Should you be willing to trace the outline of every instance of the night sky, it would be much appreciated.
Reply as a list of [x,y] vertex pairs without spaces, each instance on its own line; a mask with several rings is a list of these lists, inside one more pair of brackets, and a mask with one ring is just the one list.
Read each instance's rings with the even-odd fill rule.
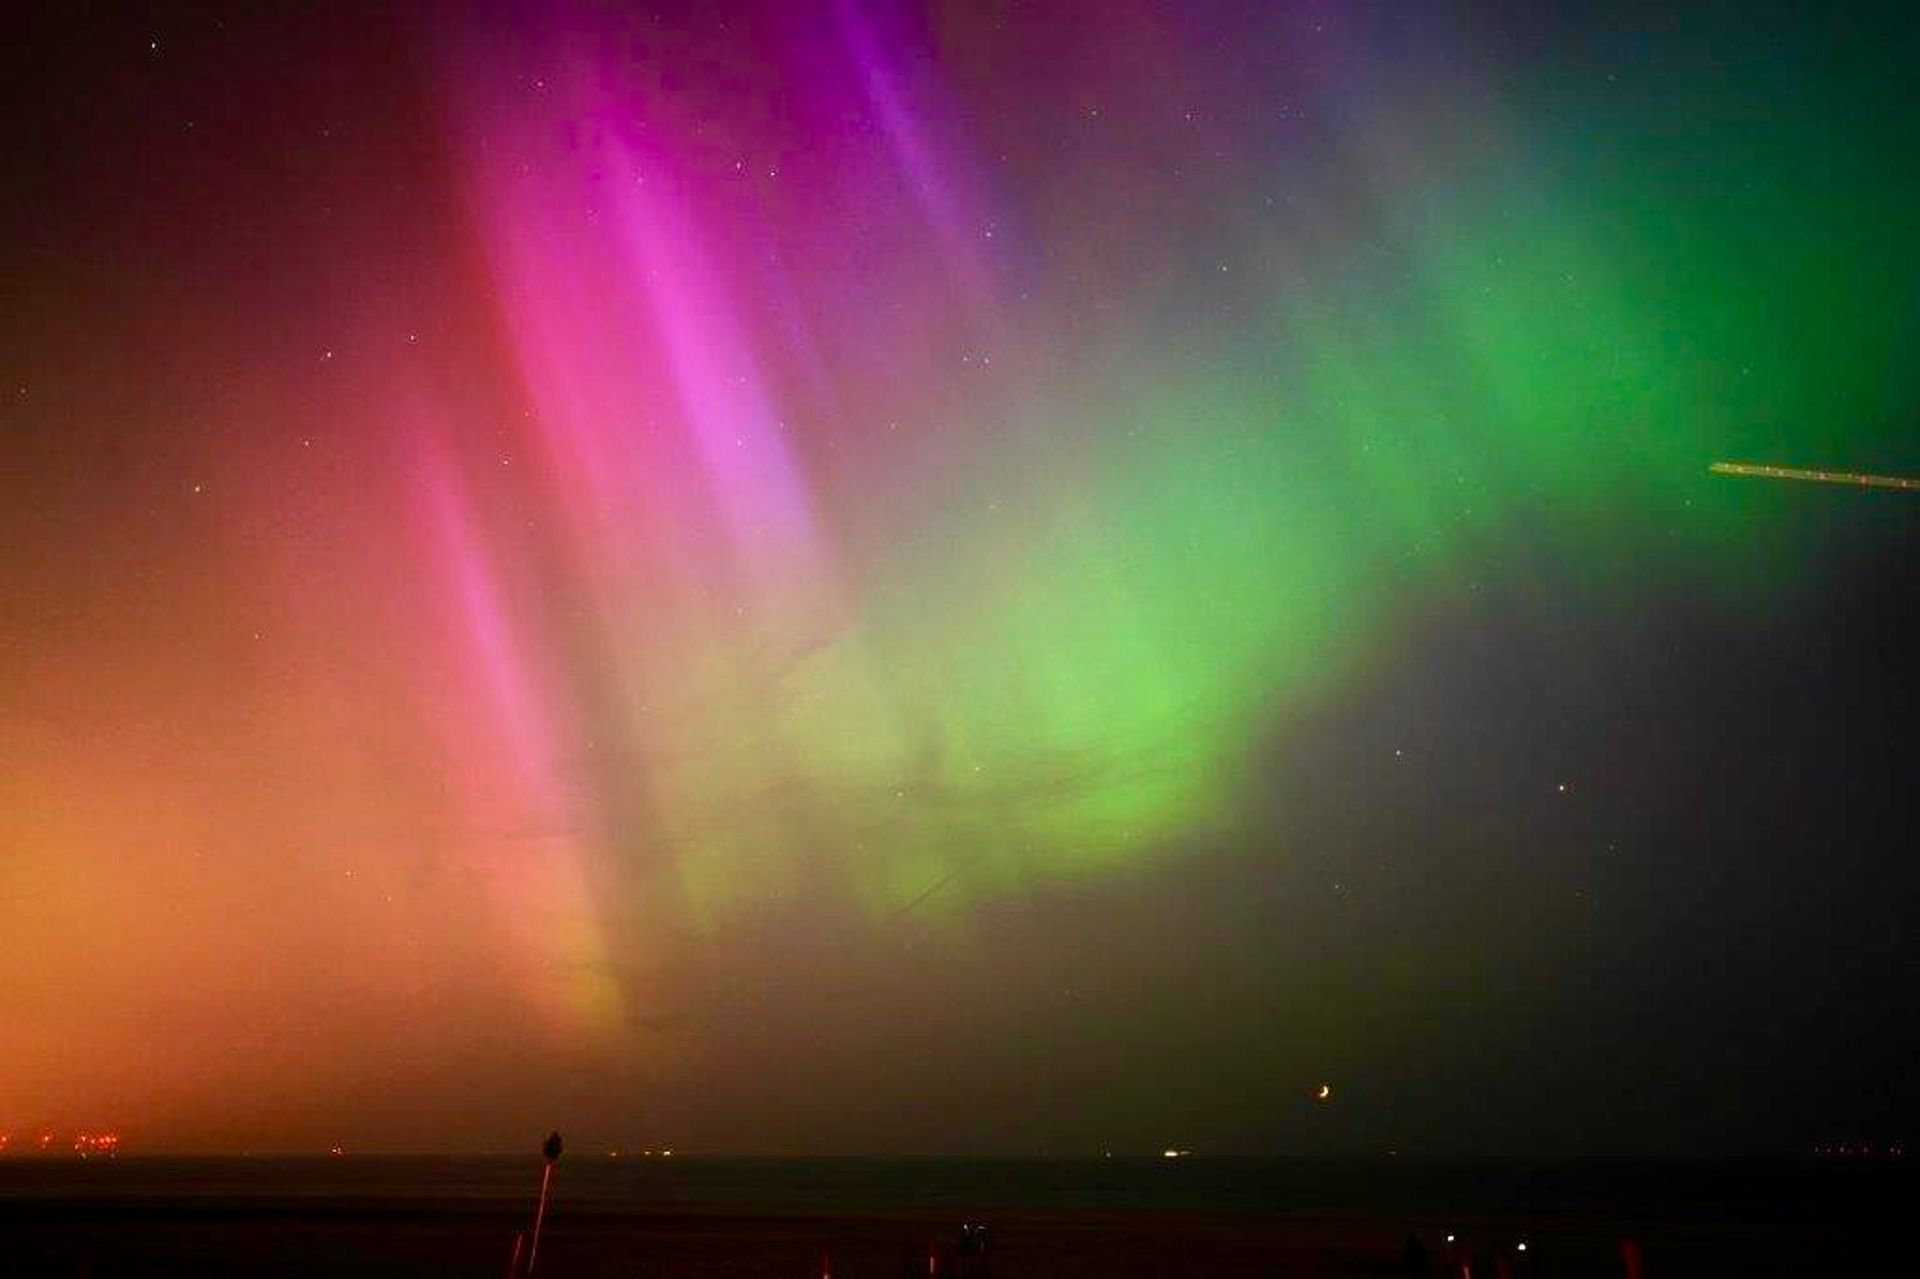
[[1920,97],[1905,6],[1011,2],[751,5],[102,6],[9,32],[0,84],[0,1131],[115,1126],[140,1150],[502,1149],[560,1125],[578,1142],[719,1152],[1793,1152],[1815,1141],[1909,1138],[1919,1105],[1920,494],[1709,474],[1724,459],[1920,475]]

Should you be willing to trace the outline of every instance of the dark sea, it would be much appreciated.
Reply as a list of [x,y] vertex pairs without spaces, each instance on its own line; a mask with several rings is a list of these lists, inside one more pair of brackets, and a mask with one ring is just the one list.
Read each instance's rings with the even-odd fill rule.
[[[1231,1158],[993,1159],[715,1159],[568,1155],[557,1168],[556,1196],[579,1210],[777,1215],[1032,1213],[1196,1212],[1243,1216],[1433,1220],[1496,1217],[1834,1225],[1897,1220],[1919,1202],[1920,1181],[1910,1161],[1460,1161],[1393,1159],[1358,1161]],[[185,1202],[384,1206],[518,1203],[527,1199],[541,1175],[539,1157],[348,1156],[300,1158],[120,1158],[108,1160],[0,1159],[0,1201],[18,1210],[36,1201],[73,1210],[92,1203]]]

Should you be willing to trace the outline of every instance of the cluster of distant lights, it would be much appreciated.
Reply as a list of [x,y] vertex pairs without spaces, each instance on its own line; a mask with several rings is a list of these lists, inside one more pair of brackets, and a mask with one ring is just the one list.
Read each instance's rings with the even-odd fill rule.
[[1812,1148],[1813,1156],[1825,1158],[1870,1159],[1903,1159],[1906,1153],[1904,1141],[1895,1141],[1886,1144],[1864,1143],[1817,1143]]
[[[19,1148],[20,1153],[39,1155],[56,1155],[70,1152],[83,1159],[93,1157],[112,1158],[118,1154],[122,1143],[122,1136],[116,1131],[79,1131],[74,1134],[70,1143],[61,1142],[54,1130],[42,1130],[32,1138],[21,1142]],[[0,1131],[0,1156],[14,1152],[15,1144],[12,1132]]]

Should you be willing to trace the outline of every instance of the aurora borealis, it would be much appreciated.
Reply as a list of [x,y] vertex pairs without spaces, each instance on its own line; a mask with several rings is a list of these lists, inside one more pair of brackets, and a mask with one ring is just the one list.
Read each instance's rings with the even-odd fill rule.
[[[1175,4],[900,5],[839,1],[735,6],[507,5],[414,14],[213,12],[49,21],[12,56],[0,513],[0,1126],[113,1124],[161,1148],[479,1147],[562,1121],[587,1139],[737,1150],[1248,1148],[1784,1142],[1911,1115],[1908,914],[1917,881],[1881,825],[1912,768],[1915,506],[1900,493],[1784,492],[1708,473],[1723,456],[1854,471],[1917,470],[1915,98],[1895,21],[1790,10]],[[1728,1100],[1711,1074],[1751,1053],[1771,1063]],[[1838,1115],[1806,1095],[1835,1068],[1854,1085]],[[1326,1077],[1343,1100],[1320,1115],[1302,1100]],[[1566,1088],[1593,1113],[1556,1118]]]

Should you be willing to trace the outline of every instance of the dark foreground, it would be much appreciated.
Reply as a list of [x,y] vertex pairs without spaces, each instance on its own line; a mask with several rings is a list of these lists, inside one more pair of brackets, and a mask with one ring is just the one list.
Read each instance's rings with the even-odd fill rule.
[[[908,1277],[935,1274],[1016,1279],[1038,1276],[1324,1276],[1413,1274],[1403,1251],[1410,1231],[1423,1244],[1430,1274],[1441,1275],[1448,1231],[1481,1259],[1473,1274],[1495,1277],[1494,1251],[1505,1249],[1515,1277],[1623,1276],[1622,1239],[1639,1246],[1646,1276],[1839,1276],[1920,1273],[1920,1257],[1904,1219],[1916,1180],[1904,1166],[1730,1165],[1330,1165],[1196,1160],[1175,1168],[1150,1163],[767,1163],[683,1161],[645,1166],[567,1160],[537,1264],[539,1275]],[[515,1232],[526,1226],[539,1161],[349,1159],[332,1161],[140,1161],[0,1165],[0,1273],[40,1276],[183,1275],[505,1276]],[[987,1222],[991,1247],[985,1258],[959,1255],[961,1222]]]

